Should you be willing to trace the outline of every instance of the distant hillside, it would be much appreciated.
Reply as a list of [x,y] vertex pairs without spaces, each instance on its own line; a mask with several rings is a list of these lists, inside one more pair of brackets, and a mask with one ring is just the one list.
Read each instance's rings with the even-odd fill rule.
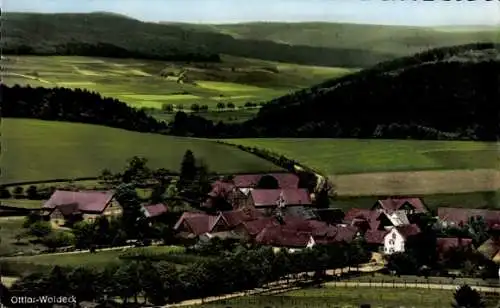
[[491,44],[472,44],[431,50],[427,52],[377,65],[373,68],[323,83],[310,89],[301,91],[273,100],[262,108],[256,118],[245,123],[241,133],[259,136],[286,137],[335,137],[370,138],[458,139],[497,140],[500,136],[500,86],[499,82],[500,70],[500,46]]
[[220,61],[220,55],[224,54],[242,57],[299,64],[342,67],[367,67],[379,62],[391,59],[395,57],[392,53],[374,51],[362,48],[295,46],[256,39],[237,39],[229,35],[217,32],[210,26],[196,26],[176,23],[170,24],[147,23],[114,14],[102,13],[74,14],[3,13],[2,41],[3,53],[9,54],[69,55],[160,59],[170,61]]
[[396,56],[405,56],[433,48],[480,42],[500,42],[500,29],[491,27],[481,27],[475,26],[470,28],[460,27],[444,27],[432,28],[401,26],[367,25],[359,24],[315,22],[287,23],[257,22],[251,23],[216,25],[210,27],[217,29],[222,33],[228,34],[240,39],[254,39],[271,41],[293,45],[301,45],[317,47],[334,48],[361,49],[390,54]]

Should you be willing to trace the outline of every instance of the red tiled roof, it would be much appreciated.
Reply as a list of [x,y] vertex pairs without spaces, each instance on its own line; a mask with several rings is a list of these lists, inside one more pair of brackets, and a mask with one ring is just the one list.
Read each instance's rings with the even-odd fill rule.
[[235,187],[235,185],[231,183],[218,180],[212,184],[212,189],[210,193],[209,192],[209,196],[214,197],[227,197],[227,196]]
[[228,226],[233,227],[238,225],[243,222],[255,220],[260,218],[264,215],[258,211],[250,209],[244,208],[246,209],[241,209],[230,211],[226,211],[221,213],[223,218],[224,218],[228,225]]
[[69,204],[77,204],[78,210],[82,212],[102,213],[105,209],[109,202],[112,200],[114,193],[110,191],[106,192],[94,191],[69,191],[57,190],[51,195],[50,199],[45,202],[42,208],[47,209],[53,209],[57,206],[63,206]]
[[421,199],[417,198],[389,198],[382,200],[378,200],[378,202],[384,210],[388,211],[389,212],[393,212],[399,210],[404,204],[408,203],[414,207],[416,213],[420,213],[427,212],[427,210]]
[[261,232],[262,230],[268,226],[273,224],[274,218],[270,217],[266,217],[259,219],[250,221],[242,222],[240,225],[247,231],[250,236],[254,236]]
[[205,213],[184,212],[173,228],[177,230],[184,222],[188,225],[194,235],[200,235],[208,232],[212,229],[214,224],[220,216],[209,215]]
[[466,224],[471,217],[475,217],[479,216],[483,217],[487,225],[492,226],[496,224],[500,224],[500,211],[481,209],[456,208],[446,207],[439,207],[438,210],[438,216],[440,220],[449,222],[453,222],[456,224]]
[[311,200],[307,190],[303,189],[253,189],[250,193],[255,206],[276,206],[281,194],[283,195],[283,198],[286,204],[293,205],[311,205]]
[[241,188],[253,188],[257,185],[259,181],[263,176],[268,175],[273,176],[278,182],[280,188],[291,189],[298,188],[299,180],[298,176],[292,173],[271,173],[269,174],[256,174],[234,175],[233,181],[236,187]]
[[396,227],[397,231],[405,238],[407,239],[408,237],[416,235],[420,233],[421,231],[417,224],[412,224],[410,225],[405,225]]
[[344,219],[345,222],[354,225],[358,225],[359,222],[366,221],[370,227],[371,230],[377,230],[380,225],[380,216],[385,214],[379,212],[367,209],[352,208],[345,214]]
[[358,231],[357,228],[351,226],[348,226],[344,227],[338,227],[337,229],[337,233],[335,237],[335,240],[339,242],[343,241],[348,243],[352,241],[355,237]]
[[436,248],[439,253],[442,253],[447,251],[453,248],[464,247],[471,245],[472,245],[472,239],[462,238],[437,238],[437,241]]
[[364,236],[367,243],[370,244],[382,244],[384,243],[384,239],[385,235],[390,231],[384,230],[368,230],[365,234]]
[[163,204],[154,204],[152,205],[145,205],[144,208],[146,212],[146,216],[149,217],[155,217],[163,214],[167,212],[167,206]]
[[268,226],[261,231],[257,236],[255,240],[258,244],[266,245],[288,247],[305,247],[310,239],[310,234],[306,233],[297,233],[297,231],[288,229],[282,226]]
[[81,213],[79,210],[78,205],[77,203],[74,203],[70,204],[57,205],[56,208],[56,209],[60,211],[63,216],[69,216],[73,214],[77,214]]

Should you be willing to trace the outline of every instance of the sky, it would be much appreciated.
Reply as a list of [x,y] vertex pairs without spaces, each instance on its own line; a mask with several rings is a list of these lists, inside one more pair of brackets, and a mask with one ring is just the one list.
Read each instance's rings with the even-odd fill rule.
[[146,21],[161,21],[203,23],[232,23],[256,21],[277,21],[296,22],[311,21],[342,22],[366,24],[404,25],[423,26],[468,25],[500,25],[500,0],[436,0],[432,1],[418,0],[237,0],[54,0],[1,0],[4,11],[11,12],[41,12],[45,13],[62,12],[87,12],[104,11],[124,14],[134,18]]

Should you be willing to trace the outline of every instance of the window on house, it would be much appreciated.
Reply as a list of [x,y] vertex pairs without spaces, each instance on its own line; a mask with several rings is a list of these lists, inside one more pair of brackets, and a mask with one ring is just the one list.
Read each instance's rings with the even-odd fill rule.
[[394,240],[390,240],[389,243],[390,245],[394,245],[395,241],[394,243]]
[[392,239],[396,239],[396,235],[394,232],[392,235]]
[[392,248],[388,251],[391,253],[394,253],[394,248]]

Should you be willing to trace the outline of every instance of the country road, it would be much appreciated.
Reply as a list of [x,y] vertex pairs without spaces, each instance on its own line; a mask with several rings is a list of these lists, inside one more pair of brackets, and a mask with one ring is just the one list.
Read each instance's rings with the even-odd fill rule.
[[[324,283],[324,286],[329,287],[364,287],[387,288],[418,288],[422,289],[445,290],[455,290],[461,285],[457,284],[444,284],[410,283],[404,283],[382,282],[367,282],[345,281],[336,281],[334,282],[328,282]],[[500,287],[473,286],[469,286],[477,291],[484,292],[496,292],[500,293]]]

